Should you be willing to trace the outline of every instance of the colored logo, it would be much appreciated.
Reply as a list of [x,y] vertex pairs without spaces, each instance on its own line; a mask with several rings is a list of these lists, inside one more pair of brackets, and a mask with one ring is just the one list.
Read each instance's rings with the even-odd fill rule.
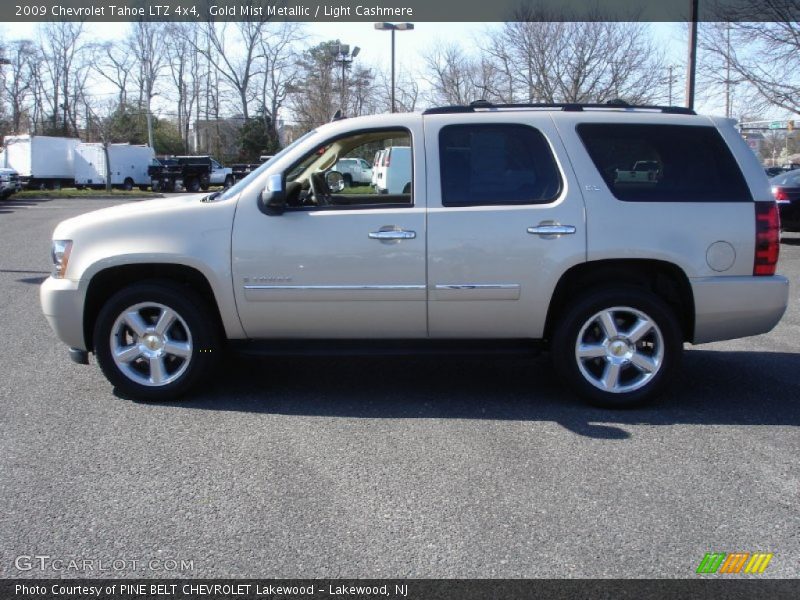
[[759,553],[737,552],[735,553],[706,553],[698,567],[696,572],[700,574],[712,574],[716,573],[725,574],[737,574],[741,573],[754,574],[763,573],[773,557],[773,553]]

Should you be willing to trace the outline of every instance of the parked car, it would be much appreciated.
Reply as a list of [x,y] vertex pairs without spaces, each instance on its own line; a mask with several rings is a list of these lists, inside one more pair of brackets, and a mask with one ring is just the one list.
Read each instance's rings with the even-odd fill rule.
[[800,170],[792,170],[779,175],[769,180],[773,194],[779,208],[781,227],[787,231],[800,231]]
[[342,158],[334,165],[333,170],[340,172],[342,174],[345,185],[349,187],[353,185],[369,185],[372,180],[372,169],[367,161],[362,158]]
[[782,167],[772,166],[774,167],[764,167],[764,170],[768,177],[774,177],[779,175],[788,171],[789,169]]
[[15,170],[6,168],[0,168],[0,199],[6,199],[21,189],[21,185],[19,179],[19,175]]
[[[274,354],[284,348],[309,354],[328,351],[447,352],[550,350],[556,376],[593,404],[612,407],[630,406],[656,397],[676,377],[684,343],[699,344],[766,333],[776,325],[787,307],[789,281],[776,273],[780,243],[778,209],[760,165],[729,119],[696,115],[688,109],[607,105],[494,106],[483,104],[337,120],[306,134],[231,189],[200,198],[182,197],[111,207],[64,221],[53,231],[53,273],[40,288],[43,313],[76,362],[87,363],[91,352],[105,375],[121,395],[153,400],[172,399],[190,391],[209,375],[225,347]],[[339,157],[365,144],[391,147],[389,168],[405,164],[406,192],[382,194],[344,194],[341,173],[329,170]],[[663,176],[643,186],[615,180],[616,171],[658,156]],[[536,397],[537,381],[531,380],[530,395]]]

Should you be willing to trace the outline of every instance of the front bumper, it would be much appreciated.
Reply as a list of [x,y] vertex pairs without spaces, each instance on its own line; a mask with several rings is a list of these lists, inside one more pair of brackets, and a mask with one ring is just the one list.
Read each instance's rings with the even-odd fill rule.
[[695,302],[695,328],[692,342],[696,344],[708,342],[740,338],[766,333],[775,327],[785,312],[788,302],[789,280],[781,276],[764,277],[746,276],[721,276],[692,279],[691,283]]
[[83,307],[84,295],[77,281],[48,277],[40,288],[40,300],[43,312],[48,322],[60,340],[72,348],[79,350],[87,350],[83,329]]
[[20,184],[16,181],[0,181],[0,194],[9,195],[19,191],[20,189]]

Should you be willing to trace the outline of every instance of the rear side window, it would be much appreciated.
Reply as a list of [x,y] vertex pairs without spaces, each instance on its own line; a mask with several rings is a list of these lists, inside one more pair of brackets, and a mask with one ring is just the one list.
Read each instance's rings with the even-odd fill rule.
[[551,150],[543,135],[537,130],[529,126],[509,124],[476,124],[472,125],[455,125],[443,127],[439,134],[442,199],[443,206],[469,206],[535,204],[548,203],[557,197],[561,188],[561,178]]
[[742,174],[733,156],[719,133],[714,127],[694,126],[614,124],[585,124],[577,125],[577,130],[592,160],[614,196],[623,201],[680,202],[723,202],[752,201],[752,197]]

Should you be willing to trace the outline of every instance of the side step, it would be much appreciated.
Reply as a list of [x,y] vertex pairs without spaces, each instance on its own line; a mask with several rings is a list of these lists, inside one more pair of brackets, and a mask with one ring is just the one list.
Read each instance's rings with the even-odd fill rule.
[[292,339],[294,340],[231,340],[227,343],[232,350],[248,355],[285,356],[387,356],[430,355],[495,355],[500,354],[537,355],[542,349],[541,341],[528,339],[512,340],[475,340],[471,339],[455,340],[339,340]]

